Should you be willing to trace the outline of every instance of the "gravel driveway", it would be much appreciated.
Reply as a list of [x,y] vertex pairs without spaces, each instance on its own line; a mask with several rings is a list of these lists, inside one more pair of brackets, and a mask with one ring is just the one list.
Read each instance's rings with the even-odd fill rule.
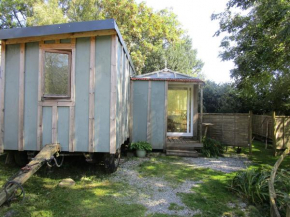
[[[112,181],[117,182],[122,181],[129,184],[131,186],[130,190],[126,190],[126,192],[122,192],[122,201],[129,204],[136,203],[144,205],[147,209],[147,214],[160,213],[172,215],[188,216],[192,216],[201,212],[201,211],[197,209],[195,210],[189,209],[182,201],[178,194],[179,193],[192,193],[194,187],[198,184],[203,182],[197,181],[187,180],[180,185],[174,186],[162,178],[154,177],[143,177],[139,174],[137,169],[139,165],[146,161],[150,161],[150,158],[140,159],[137,158],[122,162],[117,172],[111,177]],[[172,163],[181,164],[195,168],[208,168],[227,173],[244,169],[250,163],[246,158],[238,157],[226,157],[224,158],[182,158]],[[179,208],[176,210],[169,209],[170,204],[176,204]]]

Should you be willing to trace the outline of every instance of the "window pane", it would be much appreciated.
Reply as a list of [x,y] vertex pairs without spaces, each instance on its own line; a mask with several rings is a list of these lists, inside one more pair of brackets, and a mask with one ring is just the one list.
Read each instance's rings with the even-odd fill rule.
[[168,118],[167,125],[168,123],[167,130],[169,132],[178,132],[187,133],[187,117],[188,97],[187,99],[188,94],[187,89],[169,89],[168,92]]
[[70,79],[69,72],[69,55],[67,54],[55,53],[49,52],[45,52],[45,85],[44,83],[45,89],[44,94],[46,95],[59,96],[59,95],[64,96],[68,96],[70,95],[69,90],[69,77]]

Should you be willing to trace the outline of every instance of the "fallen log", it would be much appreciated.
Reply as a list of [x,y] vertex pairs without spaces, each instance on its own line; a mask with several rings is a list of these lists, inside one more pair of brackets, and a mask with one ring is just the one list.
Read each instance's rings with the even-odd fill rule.
[[17,188],[21,188],[23,191],[22,185],[36,172],[41,168],[43,164],[44,164],[53,157],[56,153],[60,151],[60,144],[48,144],[44,146],[44,147],[33,159],[14,176],[11,180],[6,183],[4,187],[0,190],[0,206],[1,206],[14,194],[17,189]]

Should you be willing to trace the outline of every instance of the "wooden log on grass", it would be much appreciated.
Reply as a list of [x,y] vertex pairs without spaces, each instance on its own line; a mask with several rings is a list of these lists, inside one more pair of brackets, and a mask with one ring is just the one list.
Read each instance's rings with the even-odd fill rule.
[[56,153],[60,151],[60,145],[58,144],[47,144],[36,156],[33,160],[18,172],[14,179],[10,180],[6,186],[4,190],[4,188],[0,190],[0,206],[1,206],[5,203],[7,199],[11,197],[11,196],[19,186],[24,184],[32,175],[40,169],[42,165]]

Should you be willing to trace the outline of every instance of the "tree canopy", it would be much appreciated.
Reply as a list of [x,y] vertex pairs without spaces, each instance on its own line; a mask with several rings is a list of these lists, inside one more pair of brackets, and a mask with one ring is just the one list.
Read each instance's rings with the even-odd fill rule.
[[164,68],[166,58],[169,67],[180,72],[190,74],[196,74],[201,71],[203,65],[202,61],[197,58],[197,51],[192,48],[191,40],[182,27],[176,16],[172,11],[167,9],[156,11],[149,7],[143,2],[138,4],[133,0],[12,0],[2,0],[0,3],[0,28],[6,28],[30,26],[83,21],[96,20],[112,18],[115,19],[127,45],[136,69],[140,73],[146,73],[158,69]]
[[227,4],[227,8],[223,13],[211,15],[213,20],[219,20],[220,24],[220,28],[214,35],[226,34],[221,43],[223,50],[220,56],[224,60],[233,60],[235,64],[235,68],[231,70],[231,76],[235,79],[235,84],[244,98],[251,101],[255,100],[255,104],[252,109],[257,109],[259,102],[262,111],[266,112],[274,109],[281,113],[289,113],[290,109],[290,99],[289,97],[290,89],[289,81],[290,71],[290,0],[230,0]]

